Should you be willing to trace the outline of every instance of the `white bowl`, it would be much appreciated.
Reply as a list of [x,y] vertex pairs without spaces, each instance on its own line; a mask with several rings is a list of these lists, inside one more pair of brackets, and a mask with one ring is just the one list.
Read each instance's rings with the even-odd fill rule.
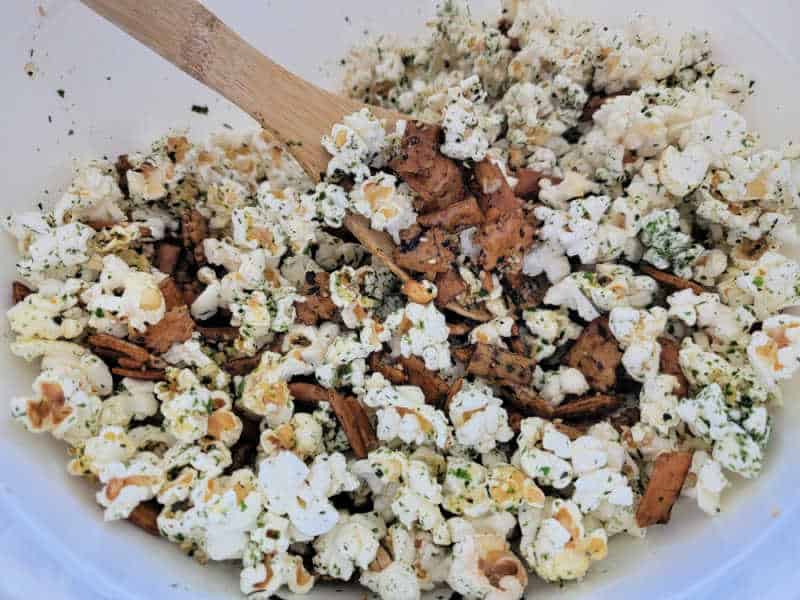
[[[0,150],[4,212],[23,210],[58,197],[68,183],[75,160],[147,148],[150,142],[171,128],[188,128],[195,137],[229,124],[235,127],[252,126],[252,121],[72,0],[27,1],[4,2],[0,36],[0,69],[3,93],[0,97],[4,141]],[[0,412],[0,591],[2,598],[102,598],[217,599],[238,597],[238,572],[228,564],[203,568],[165,542],[148,536],[123,522],[104,524],[90,485],[66,474],[66,448],[47,437],[27,434]],[[652,527],[645,540],[614,539],[609,559],[599,564],[584,582],[559,589],[534,582],[530,598],[707,598],[728,595],[737,598],[796,598],[800,576],[795,564],[800,536],[798,508],[800,437],[794,431],[800,421],[797,393],[788,389],[786,407],[779,413],[764,472],[756,482],[737,482],[736,490],[725,495],[722,514],[710,520],[685,500],[676,507],[669,527]],[[674,35],[693,26],[712,30],[717,60],[738,66],[757,81],[756,93],[745,114],[767,144],[778,144],[797,132],[800,121],[800,49],[793,40],[800,6],[790,0],[673,0],[669,2],[564,0],[564,9],[618,25],[636,11],[658,16]],[[207,0],[207,4],[251,42],[295,72],[329,86],[336,81],[335,63],[351,44],[364,40],[364,30],[412,35],[432,12],[432,0],[335,0]],[[5,375],[0,383],[3,398],[29,393],[34,371],[0,345],[0,364]],[[0,281],[7,291],[14,274],[14,245],[4,237]],[[493,0],[474,1],[475,12],[498,11]],[[207,117],[191,112],[191,104],[208,104]],[[362,598],[360,591],[336,595],[341,598]],[[10,301],[8,290],[0,300],[6,309]],[[26,75],[28,63],[34,64],[34,77]],[[329,597],[329,589],[313,597]]]

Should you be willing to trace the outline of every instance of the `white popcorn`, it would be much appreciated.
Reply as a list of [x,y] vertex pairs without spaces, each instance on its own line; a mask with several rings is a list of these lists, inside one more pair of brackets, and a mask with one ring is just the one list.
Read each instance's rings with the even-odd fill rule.
[[667,435],[679,422],[677,411],[679,398],[673,393],[679,382],[673,375],[658,374],[645,380],[639,396],[640,418],[642,422],[651,426],[662,435]]
[[773,388],[777,385],[777,381],[791,378],[800,365],[800,318],[790,315],[776,315],[765,320],[760,331],[754,332],[747,348],[747,354],[754,368],[766,386]]
[[237,404],[250,414],[265,418],[270,427],[275,427],[288,421],[294,410],[294,404],[286,382],[288,378],[284,371],[284,361],[280,355],[269,351],[263,353],[258,367],[245,378],[244,387]]
[[660,307],[653,307],[649,311],[623,307],[617,307],[611,310],[609,318],[609,328],[621,346],[625,350],[622,357],[622,363],[630,375],[638,381],[644,382],[650,377],[658,373],[661,349],[657,338],[663,334],[667,321],[667,311]]
[[533,383],[542,399],[554,406],[561,404],[567,395],[580,395],[588,392],[589,386],[582,372],[574,368],[561,366],[555,371],[544,371],[537,365],[534,370]]
[[322,145],[332,156],[327,169],[328,177],[336,178],[342,175],[351,175],[359,182],[370,175],[369,165],[374,163],[376,167],[381,166],[381,155],[385,148],[386,140],[386,133],[380,122],[370,113],[369,109],[365,108],[360,111],[344,117],[344,123],[334,125],[329,136],[323,136]]
[[78,173],[67,191],[55,205],[53,212],[57,224],[62,225],[72,222],[93,220],[119,222],[126,217],[117,204],[122,200],[122,194],[114,177],[97,166],[90,166]]
[[502,407],[502,401],[494,395],[490,387],[477,379],[474,383],[464,382],[459,392],[454,395],[448,406],[449,415],[455,429],[456,438],[459,443],[475,449],[480,452],[486,452],[494,448],[497,442],[504,442],[509,440],[513,437],[513,433],[508,424],[507,412]]
[[601,527],[587,532],[580,511],[573,502],[559,499],[550,499],[540,515],[530,512],[520,515],[520,522],[523,534],[520,546],[522,554],[528,563],[543,580],[553,582],[580,579],[586,574],[592,562],[604,559],[607,555],[607,534]]
[[349,515],[342,512],[335,527],[318,538],[314,542],[315,553],[314,562],[316,573],[347,581],[353,576],[356,567],[365,572],[376,556],[380,540],[386,533],[386,528],[382,519],[373,513]]
[[22,338],[37,338],[51,340],[62,338],[71,339],[79,336],[83,331],[87,323],[87,319],[78,305],[78,297],[82,284],[79,280],[70,279],[63,283],[52,281],[42,283],[38,292],[31,294],[8,310],[7,317],[11,330]]
[[472,328],[469,335],[469,339],[472,344],[480,343],[493,345],[502,348],[507,348],[506,344],[501,339],[512,336],[512,329],[514,325],[514,319],[511,317],[498,317]]
[[480,464],[461,458],[449,457],[447,461],[447,468],[443,486],[443,499],[442,506],[448,511],[457,515],[464,515],[468,517],[479,517],[489,512],[492,507],[487,487],[487,469]]
[[[102,324],[104,318],[123,326],[127,326],[138,332],[144,332],[148,326],[159,322],[166,312],[166,303],[157,281],[153,274],[135,270],[130,267],[121,259],[115,255],[108,255],[103,258],[103,270],[100,275],[99,282],[88,289],[81,296],[90,315],[89,325],[94,327]],[[120,333],[125,334],[124,328]]]
[[319,421],[307,413],[298,413],[293,415],[289,422],[278,426],[274,429],[268,428],[262,431],[260,437],[260,447],[266,456],[273,456],[284,450],[289,450],[302,459],[311,458],[324,452],[323,428]]
[[736,285],[753,297],[753,306],[757,318],[763,319],[785,308],[800,303],[800,265],[793,261],[775,252],[769,251],[761,256],[756,264],[736,278]]
[[548,289],[544,299],[544,303],[554,305],[577,311],[580,317],[587,321],[591,321],[599,317],[600,314],[590,300],[585,296],[577,282],[577,278],[571,274]]
[[135,507],[142,502],[155,497],[163,482],[164,474],[161,458],[150,452],[141,452],[129,460],[122,462],[113,462],[102,468],[99,478],[104,485],[103,489],[97,493],[97,500],[105,509],[103,518],[107,521],[127,518]]
[[208,435],[230,446],[237,441],[242,430],[242,422],[231,410],[231,400],[227,393],[220,391],[213,391],[204,386],[189,369],[170,369],[167,373],[168,382],[163,382],[156,385],[155,392],[161,403],[161,411],[165,418],[165,429],[181,442],[190,443]]
[[373,373],[365,384],[366,393],[363,398],[364,404],[377,410],[378,423],[376,431],[378,439],[389,442],[398,439],[407,444],[421,445],[429,442],[442,449],[448,448],[452,437],[446,416],[442,412],[427,404],[422,390],[415,386],[393,386],[378,373]]
[[582,197],[597,191],[597,185],[582,175],[576,172],[569,171],[564,174],[563,180],[555,186],[546,179],[542,180],[539,196],[540,200],[550,207],[559,210],[566,210],[570,200]]
[[359,183],[351,192],[351,204],[355,211],[370,219],[370,224],[373,229],[389,233],[398,245],[400,242],[399,232],[415,223],[417,216],[413,206],[410,190],[405,184],[398,184],[396,176],[385,173],[379,173]]
[[410,328],[400,335],[400,352],[404,357],[417,356],[423,359],[427,369],[435,371],[449,368],[451,363],[448,340],[449,332],[444,316],[432,302],[426,305],[408,303],[403,311],[390,316],[392,321],[393,329],[400,326],[405,319],[410,323]]
[[273,595],[285,586],[293,593],[298,594],[308,593],[313,587],[315,580],[305,569],[302,558],[288,553],[270,554],[264,554],[258,553],[258,561],[244,561],[244,568],[240,575],[240,589],[243,594],[254,600],[265,600]]
[[723,474],[719,463],[711,458],[707,452],[699,450],[693,453],[690,471],[682,491],[683,495],[696,499],[699,507],[708,514],[713,516],[720,512],[720,500],[722,491],[730,484]]
[[103,402],[99,420],[102,425],[114,425],[126,428],[132,420],[141,420],[154,415],[159,411],[159,405],[154,392],[155,386],[154,382],[137,380],[126,377],[121,380],[123,391],[107,398]]
[[461,82],[460,87],[453,87],[448,90],[448,102],[442,113],[442,124],[445,134],[445,141],[441,148],[442,153],[455,159],[479,161],[483,159],[489,147],[489,140],[478,115],[475,111],[474,103],[481,101],[485,98],[478,75],[473,76]]
[[710,164],[710,159],[703,146],[695,145],[687,147],[682,152],[673,146],[668,146],[661,155],[659,163],[659,177],[661,182],[670,193],[678,197],[685,197],[702,183]]
[[16,265],[19,272],[24,278],[34,281],[49,277],[69,276],[77,273],[79,266],[89,261],[89,244],[94,235],[94,230],[87,226],[77,222],[53,227],[40,213],[25,213],[12,217],[6,218],[3,225],[18,241],[18,248],[23,257]]
[[10,403],[11,416],[23,424],[31,432],[49,432],[58,439],[62,439],[74,446],[97,433],[98,426],[98,418],[101,408],[101,399],[83,387],[79,378],[69,369],[50,369],[43,366],[43,370],[33,383],[34,396],[30,398],[21,397],[13,398]]
[[[333,459],[336,455],[319,455],[311,469],[292,453],[284,451],[275,456],[264,459],[259,466],[259,480],[270,509],[280,515],[287,515],[293,526],[303,536],[314,537],[330,531],[337,523],[339,516],[328,497],[338,492],[339,483],[332,479],[333,473],[325,463],[329,458]],[[355,489],[354,481],[344,480],[344,488]]]
[[[479,534],[465,537],[457,542],[453,548],[453,559],[447,579],[448,586],[465,598],[472,600],[483,598],[498,600],[517,600],[522,597],[528,580],[527,573],[518,558],[512,553],[506,540],[500,536],[489,534]],[[496,568],[500,571],[499,565],[503,567],[502,574],[499,578],[491,577],[485,572]]]
[[335,228],[341,227],[348,207],[349,202],[347,194],[343,188],[337,185],[324,182],[320,182],[316,187],[314,191],[308,193],[312,201],[316,204],[317,210],[317,216],[321,222],[330,227]]
[[11,352],[29,362],[41,356],[41,372],[50,371],[75,380],[81,388],[88,392],[102,396],[108,396],[113,390],[113,382],[111,373],[107,365],[98,357],[85,348],[77,344],[68,342],[31,339],[22,340],[18,339],[10,344]]
[[[557,489],[563,489],[573,481],[573,470],[569,460],[571,456],[571,446],[569,438],[555,429],[551,424],[537,417],[524,419],[521,424],[521,431],[517,439],[518,449],[512,460],[513,464],[518,466],[529,476],[542,485],[551,486]],[[536,447],[541,442],[542,448]]]
[[582,327],[571,321],[565,310],[536,309],[523,311],[523,318],[527,327],[536,339],[533,357],[536,361],[540,361],[553,355],[560,346],[578,337],[582,331]]
[[718,384],[711,384],[702,389],[694,398],[683,400],[678,407],[678,412],[682,420],[687,423],[693,434],[713,444],[712,457],[724,467],[747,478],[752,478],[759,473],[762,463],[762,444],[766,442],[769,432],[769,426],[766,416],[766,410],[763,406],[755,408],[751,411],[751,416],[740,424],[731,419],[736,413],[726,407],[723,393]]

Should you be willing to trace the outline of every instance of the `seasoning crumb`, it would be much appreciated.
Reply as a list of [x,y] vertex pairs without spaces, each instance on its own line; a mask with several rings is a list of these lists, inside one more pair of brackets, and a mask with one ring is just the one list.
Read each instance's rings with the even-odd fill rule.
[[33,78],[37,73],[38,69],[36,64],[32,62],[29,62],[24,65],[24,70],[28,77]]
[[780,517],[781,511],[780,509],[776,507],[777,508],[773,508],[770,512],[771,517],[776,518]]
[[205,115],[209,113],[209,109],[207,105],[198,105],[194,104],[191,108],[192,112]]
[[59,89],[56,91],[59,97],[64,98],[65,98],[65,90],[63,89]]
[[68,136],[72,136],[75,133],[73,129],[69,129],[67,133]]

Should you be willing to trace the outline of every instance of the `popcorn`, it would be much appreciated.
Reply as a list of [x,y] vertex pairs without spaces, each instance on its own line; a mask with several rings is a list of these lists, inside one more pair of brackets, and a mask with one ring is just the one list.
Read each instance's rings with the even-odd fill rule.
[[42,372],[51,370],[56,374],[74,379],[80,388],[88,392],[102,396],[106,396],[113,391],[113,382],[111,373],[107,365],[98,357],[85,348],[74,343],[59,341],[51,341],[35,339],[17,340],[10,344],[11,352],[29,362],[42,356],[41,367]]
[[575,503],[559,499],[548,499],[543,512],[538,519],[530,513],[519,516],[523,535],[520,547],[524,558],[540,577],[547,581],[553,582],[580,579],[585,576],[593,561],[603,560],[607,555],[607,534],[601,527],[587,532],[581,513]]
[[693,453],[691,467],[681,494],[696,499],[699,507],[708,514],[713,516],[720,512],[720,499],[722,491],[730,484],[723,474],[719,463],[711,458],[707,452],[698,450]]
[[724,396],[719,385],[715,383],[705,387],[693,398],[683,400],[678,407],[678,413],[683,421],[687,423],[693,434],[713,444],[712,457],[722,466],[747,478],[752,478],[759,473],[762,463],[763,445],[769,436],[770,428],[766,414],[766,409],[762,406],[752,409],[749,416],[740,423],[735,420],[744,418],[740,411],[736,411],[726,406]]
[[537,365],[534,370],[533,383],[542,399],[554,406],[561,404],[567,395],[580,395],[588,392],[589,386],[583,374],[578,369],[562,366],[555,371],[544,371]]
[[412,203],[412,198],[409,188],[404,184],[398,184],[396,177],[386,173],[379,173],[366,179],[358,184],[351,193],[351,201],[353,209],[360,214],[370,219],[372,229],[389,233],[398,245],[400,242],[399,232],[415,223],[417,216]]
[[8,310],[7,316],[11,330],[22,338],[37,338],[51,340],[62,338],[70,339],[78,337],[83,331],[87,323],[87,319],[78,305],[78,295],[83,283],[79,280],[70,279],[63,285],[53,286],[51,281],[41,284],[39,292],[31,294]]
[[735,279],[737,287],[753,297],[753,307],[757,318],[763,319],[783,309],[800,303],[800,265],[775,252],[769,251],[762,255],[754,266],[744,272]]
[[294,404],[286,382],[287,377],[284,372],[284,362],[279,354],[267,351],[262,354],[258,367],[245,378],[242,392],[237,402],[248,413],[265,418],[270,427],[274,427],[289,421],[294,410]]
[[443,500],[442,505],[448,512],[469,517],[479,517],[490,511],[492,507],[487,485],[487,469],[479,463],[460,458],[450,457],[447,461],[447,469],[443,487]]
[[356,567],[365,572],[375,559],[379,546],[380,539],[386,535],[386,527],[382,519],[373,513],[350,515],[343,512],[334,528],[315,540],[314,547],[317,553],[314,557],[315,573],[347,581],[351,579]]
[[67,191],[56,204],[53,211],[57,225],[63,225],[71,222],[84,221],[105,221],[118,222],[124,219],[125,215],[118,205],[122,198],[116,179],[98,166],[93,165],[79,172]]
[[[103,258],[103,270],[100,275],[99,281],[83,293],[81,298],[86,304],[86,308],[90,315],[89,326],[110,327],[109,333],[119,332],[124,335],[124,331],[115,329],[114,324],[125,325],[139,332],[144,332],[148,326],[160,322],[166,311],[165,300],[156,280],[152,274],[132,269],[121,259],[115,255],[108,255]],[[111,323],[107,324],[103,319],[108,319]]]
[[315,375],[320,385],[331,389],[350,385],[356,391],[361,390],[365,382],[366,365],[365,358],[378,349],[369,344],[364,344],[359,341],[354,333],[338,336],[328,347],[323,362],[316,367]]
[[672,195],[679,197],[685,197],[702,183],[710,164],[710,159],[703,147],[699,146],[689,146],[682,151],[672,146],[668,146],[661,155],[659,162],[659,178],[661,182]]
[[[571,446],[569,438],[559,432],[549,423],[536,417],[524,419],[521,423],[521,431],[517,439],[518,449],[512,460],[512,464],[519,467],[529,476],[542,485],[562,489],[569,485],[573,478],[573,471],[572,466],[568,460],[571,456]],[[536,447],[541,442],[542,448]]]
[[498,317],[474,327],[469,335],[470,343],[474,344],[479,343],[489,344],[503,348],[507,348],[506,344],[502,340],[502,338],[512,336],[512,329],[514,326],[514,319],[511,317]]
[[18,397],[12,399],[10,404],[11,416],[23,424],[31,432],[49,432],[58,439],[62,439],[74,446],[79,445],[81,441],[95,435],[98,429],[98,418],[101,408],[101,401],[99,397],[87,390],[78,377],[70,369],[47,368],[43,365],[42,373],[34,380],[33,387],[34,394],[32,398]]
[[341,482],[336,479],[337,474],[325,463],[329,460],[344,460],[341,455],[318,455],[310,469],[298,458],[290,452],[283,451],[273,457],[265,458],[259,465],[259,480],[269,508],[280,515],[286,514],[293,527],[303,536],[314,537],[330,531],[338,521],[339,515],[327,498],[339,492],[341,488],[351,491],[356,487],[355,481],[347,477]]
[[415,386],[393,386],[378,373],[374,373],[365,383],[366,392],[363,398],[364,405],[377,409],[378,423],[376,431],[379,440],[390,442],[398,438],[405,443],[419,445],[431,443],[442,449],[447,448],[451,441],[451,434],[446,416],[442,412],[427,404],[422,390]]
[[[408,303],[403,311],[397,311],[391,315],[386,324],[391,330],[397,330],[400,335],[400,352],[404,357],[418,356],[424,360],[426,368],[433,371],[441,370],[450,368],[451,364],[448,340],[449,333],[444,315],[439,311],[433,303],[422,305],[414,303]],[[407,329],[403,327],[404,322],[409,325]]]
[[344,117],[343,123],[338,123],[333,126],[330,136],[323,136],[322,145],[332,156],[327,169],[328,177],[335,179],[345,175],[352,175],[358,183],[370,175],[369,165],[373,164],[377,167],[381,166],[381,155],[385,149],[386,139],[386,133],[381,123],[370,113],[369,109],[365,108],[360,111]]
[[643,382],[658,373],[661,350],[658,337],[663,334],[667,319],[667,311],[660,307],[654,307],[647,311],[624,307],[617,307],[611,310],[609,318],[609,328],[621,346],[625,350],[622,357],[622,363],[630,375],[635,379]]
[[527,574],[519,559],[512,553],[505,539],[495,535],[483,535],[470,536],[456,542],[453,548],[453,559],[447,579],[447,583],[455,591],[468,599],[491,598],[499,600],[516,600],[522,597],[528,581]]
[[240,589],[242,593],[252,600],[267,600],[285,586],[293,593],[301,594],[309,592],[313,586],[315,580],[305,569],[302,558],[288,553],[272,554],[266,554],[262,556],[258,552],[259,562],[247,560],[243,561],[245,566],[240,575]]
[[508,417],[500,399],[495,397],[490,387],[477,379],[475,382],[464,382],[460,389],[451,399],[448,406],[449,417],[455,429],[456,440],[461,444],[473,448],[479,452],[486,452],[493,449],[497,442],[507,442],[513,437],[513,433],[508,424]]
[[442,120],[442,125],[445,135],[445,143],[440,147],[443,154],[459,160],[472,160],[477,162],[483,159],[489,147],[489,141],[486,130],[486,125],[482,123],[475,110],[474,103],[482,102],[486,96],[481,86],[480,79],[476,74],[469,78],[462,81],[459,87],[453,87],[448,90],[448,102],[443,111]]
[[157,414],[160,406],[154,394],[155,386],[154,382],[137,380],[126,377],[121,380],[122,391],[107,398],[103,402],[99,419],[101,425],[110,425],[124,427],[128,427],[132,420],[142,420]]
[[156,385],[155,392],[161,403],[161,411],[165,419],[165,429],[181,442],[190,443],[208,435],[230,446],[237,441],[242,430],[242,422],[231,410],[231,401],[226,392],[212,391],[204,387],[190,369],[168,369],[167,374],[167,381]]
[[516,510],[523,506],[543,506],[545,496],[541,489],[521,470],[509,464],[498,464],[490,469],[487,483],[490,497],[496,509],[501,511]]
[[308,193],[310,200],[317,206],[317,218],[323,223],[329,227],[336,228],[342,227],[344,218],[349,204],[348,196],[344,189],[338,185],[322,182],[316,185],[315,191]]
[[141,452],[129,460],[122,462],[113,462],[101,469],[99,478],[104,485],[103,489],[97,493],[97,501],[105,507],[104,520],[108,521],[127,518],[135,507],[142,502],[152,498],[156,495],[163,482],[164,473],[160,458],[151,452]]
[[777,385],[777,381],[791,378],[800,365],[800,318],[789,315],[776,315],[765,320],[760,331],[754,332],[747,348],[747,354],[754,368],[766,386],[773,388]]
[[651,263],[657,268],[671,270],[681,277],[691,277],[693,264],[703,252],[703,247],[699,244],[694,244],[691,236],[678,230],[680,225],[678,212],[672,209],[661,211],[655,211],[645,216],[642,222],[641,240],[646,249],[642,259]]
[[646,378],[639,396],[640,418],[642,422],[651,426],[660,434],[666,436],[679,422],[677,411],[679,399],[673,392],[678,385],[678,380],[672,375],[660,374]]
[[21,276],[32,281],[38,281],[51,277],[67,277],[77,274],[81,266],[89,260],[89,244],[95,232],[89,227],[77,222],[57,226],[53,226],[42,216],[37,213],[24,213],[17,216],[6,218],[3,225],[18,241],[18,248],[23,257],[16,265]]
[[533,357],[536,361],[540,361],[553,355],[560,346],[578,337],[583,328],[570,320],[566,310],[535,309],[523,311],[523,318],[527,327],[535,337],[534,353]]

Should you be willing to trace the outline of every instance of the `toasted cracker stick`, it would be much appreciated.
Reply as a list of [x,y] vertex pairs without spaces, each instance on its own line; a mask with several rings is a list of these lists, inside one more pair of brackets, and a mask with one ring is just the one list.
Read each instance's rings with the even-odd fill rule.
[[648,484],[637,508],[636,517],[637,524],[641,527],[647,527],[654,524],[666,524],[669,520],[672,507],[680,492],[692,462],[692,453],[685,451],[663,452],[656,459]]
[[519,384],[527,385],[531,379],[535,361],[524,356],[516,354],[488,344],[478,343],[475,347],[466,370],[470,373],[491,379],[508,385]]
[[570,420],[597,416],[606,414],[615,410],[621,406],[623,402],[622,397],[604,394],[596,394],[589,396],[585,396],[559,406],[554,409],[553,414],[554,417]]
[[670,273],[662,271],[644,263],[640,263],[639,268],[642,273],[651,277],[660,283],[673,288],[682,290],[685,289],[691,289],[698,295],[707,291],[702,285]]
[[160,513],[161,506],[154,501],[142,503],[136,506],[128,517],[128,521],[146,532],[156,536],[160,536],[160,531],[157,522],[157,518]]

